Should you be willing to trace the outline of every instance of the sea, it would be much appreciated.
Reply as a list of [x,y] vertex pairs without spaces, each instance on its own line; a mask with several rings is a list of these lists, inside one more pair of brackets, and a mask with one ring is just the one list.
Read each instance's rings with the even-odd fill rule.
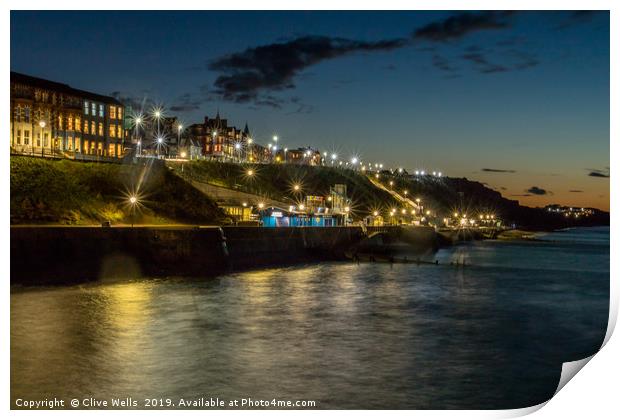
[[468,242],[440,250],[434,257],[438,265],[332,262],[255,270],[202,278],[137,278],[132,281],[86,283],[69,286],[12,288],[10,298],[11,407],[20,408],[16,400],[76,399],[81,408],[92,408],[91,401],[131,398],[135,408],[183,409],[182,401],[224,401],[226,410],[236,401],[264,401],[276,404],[259,408],[307,407],[317,409],[504,409],[530,407],[552,398],[557,387],[563,363],[588,357],[600,349],[606,332],[610,297],[610,231],[606,227],[576,229],[537,235],[536,240]]

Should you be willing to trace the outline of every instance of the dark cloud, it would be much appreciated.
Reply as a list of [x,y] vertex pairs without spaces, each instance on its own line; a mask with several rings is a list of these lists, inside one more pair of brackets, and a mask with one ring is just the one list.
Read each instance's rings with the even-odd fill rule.
[[414,39],[428,40],[436,42],[442,42],[461,38],[470,33],[483,30],[494,30],[508,28],[510,25],[506,17],[511,13],[507,12],[486,11],[477,13],[465,12],[454,15],[440,21],[431,23],[416,30],[413,34]]
[[459,70],[454,66],[446,59],[438,54],[434,54],[432,58],[432,63],[434,67],[445,72],[449,73],[453,73]]
[[292,111],[288,113],[291,114],[306,114],[311,113],[314,111],[314,107],[310,105],[306,104],[302,102],[301,98],[297,97],[293,97],[290,99],[290,103],[294,105],[296,108]]
[[515,170],[501,169],[486,168],[482,168],[483,173],[484,172],[488,172],[505,173],[513,173],[517,172]]
[[498,187],[502,190],[507,190],[507,188],[505,187]]
[[610,176],[609,168],[606,168],[606,170],[592,169],[588,169],[589,173],[588,176],[592,177],[605,178],[609,178]]
[[582,190],[569,190],[570,193],[581,193],[585,191]]
[[496,64],[489,62],[483,54],[479,53],[470,53],[472,52],[461,55],[461,57],[466,60],[474,63],[478,70],[482,73],[491,73],[504,72],[509,70],[509,68],[502,65]]
[[209,69],[220,72],[215,82],[215,93],[224,99],[240,103],[254,102],[255,104],[276,107],[281,104],[272,98],[263,97],[264,90],[277,91],[294,88],[294,78],[302,71],[308,67],[323,61],[359,52],[368,52],[387,51],[402,47],[409,42],[405,39],[391,39],[371,42],[322,36],[304,36],[285,42],[275,43],[247,49],[241,52],[218,58],[209,64]]
[[433,54],[433,60],[432,62],[434,67],[438,69],[447,73],[453,73],[459,70],[451,64],[450,63],[447,59],[438,54]]
[[551,192],[544,189],[540,188],[536,186],[533,186],[527,190],[526,191],[527,193],[535,195],[546,195],[551,193]]
[[516,70],[524,70],[529,68],[534,67],[540,64],[540,62],[535,56],[530,53],[522,51],[512,49],[508,51],[508,54],[514,58],[515,60],[513,67]]
[[182,95],[171,105],[170,110],[174,112],[185,112],[192,111],[200,109],[202,105],[206,102],[206,98],[195,98],[191,93],[186,93]]

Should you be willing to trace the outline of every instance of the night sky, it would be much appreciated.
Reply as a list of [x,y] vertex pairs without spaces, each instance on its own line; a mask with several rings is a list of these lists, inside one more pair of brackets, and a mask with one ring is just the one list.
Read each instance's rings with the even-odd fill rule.
[[163,103],[169,115],[177,115],[187,124],[200,122],[205,115],[213,116],[218,111],[241,129],[247,120],[256,142],[266,144],[275,133],[283,147],[313,146],[347,158],[355,154],[365,161],[381,162],[388,167],[433,170],[480,181],[523,204],[537,206],[553,203],[609,209],[609,13],[603,12],[202,12],[11,12],[11,70],[118,97],[131,104]]

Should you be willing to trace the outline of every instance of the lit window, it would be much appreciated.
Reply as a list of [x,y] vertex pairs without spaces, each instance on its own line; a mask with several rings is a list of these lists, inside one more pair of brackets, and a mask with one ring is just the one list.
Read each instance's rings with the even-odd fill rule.
[[122,107],[118,107],[117,110],[117,115],[118,119],[122,119],[123,117],[123,109]]
[[96,116],[96,105],[95,103],[91,103],[91,115]]
[[99,128],[98,131],[98,135],[100,136],[104,136],[104,132],[103,125],[102,123],[99,123],[98,128]]
[[84,149],[83,149],[85,154],[88,154],[89,152],[89,142],[88,140],[84,140],[84,146],[83,144]]
[[117,138],[122,138],[122,129],[121,125],[118,125],[117,128]]
[[117,144],[117,157],[121,157],[122,153],[121,146],[120,144]]
[[115,131],[115,126],[111,124],[109,127],[109,136],[111,137],[115,137],[116,129]]
[[89,115],[89,103],[90,102],[86,101],[84,103],[84,113],[85,115]]
[[88,121],[85,120],[83,125],[84,127],[83,129],[84,133],[88,134],[89,132],[89,126]]
[[110,119],[116,119],[116,107],[114,106],[110,106]]
[[62,130],[63,128],[63,124],[62,115],[59,115],[58,118],[58,126],[59,130]]
[[110,156],[114,156],[115,149],[115,145],[113,144],[109,144],[108,151],[108,155]]
[[30,106],[25,106],[24,109],[24,122],[29,123],[30,123],[30,110],[31,110]]
[[96,123],[93,121],[91,121],[91,126],[90,133],[94,135],[96,134]]
[[80,131],[81,129],[81,119],[79,117],[75,117],[75,126],[77,131]]
[[104,117],[104,106],[101,104],[99,104],[99,117]]
[[22,106],[18,105],[14,108],[14,121],[16,122],[20,122],[21,120],[21,107]]
[[24,145],[28,145],[29,144],[30,136],[30,131],[28,130],[24,130]]
[[74,130],[73,129],[73,117],[71,116],[69,116],[67,122],[67,129],[70,131]]

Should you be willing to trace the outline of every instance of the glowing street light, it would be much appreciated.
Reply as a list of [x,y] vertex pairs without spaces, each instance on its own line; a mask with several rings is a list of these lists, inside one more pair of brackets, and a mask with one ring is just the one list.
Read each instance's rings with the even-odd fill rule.
[[299,191],[301,187],[300,186],[299,184],[295,184],[293,188],[295,192],[296,191]]
[[41,150],[42,158],[44,154],[44,147],[43,132],[46,125],[46,123],[44,120],[40,120],[39,122],[40,130],[41,128],[40,133]]
[[250,177],[254,175],[254,171],[252,169],[248,169],[250,170],[246,170],[248,171],[246,172],[249,177],[250,175]]
[[263,209],[264,207],[264,203],[260,202],[259,204],[258,202],[258,207],[259,209]]

